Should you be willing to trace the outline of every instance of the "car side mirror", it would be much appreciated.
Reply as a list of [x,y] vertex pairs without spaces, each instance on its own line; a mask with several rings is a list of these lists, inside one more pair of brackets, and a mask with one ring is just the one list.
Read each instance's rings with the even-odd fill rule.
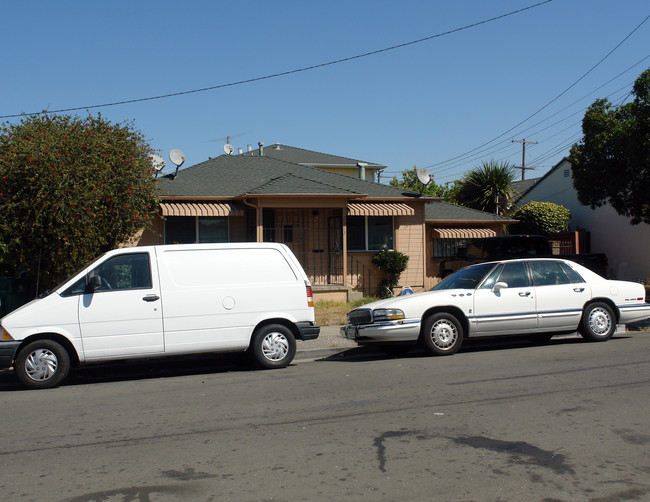
[[88,279],[86,286],[86,293],[92,293],[97,290],[100,289],[101,285],[101,279],[99,275],[91,275]]
[[500,292],[500,290],[505,289],[506,289],[509,287],[507,283],[503,282],[498,282],[493,286],[492,291],[496,293]]

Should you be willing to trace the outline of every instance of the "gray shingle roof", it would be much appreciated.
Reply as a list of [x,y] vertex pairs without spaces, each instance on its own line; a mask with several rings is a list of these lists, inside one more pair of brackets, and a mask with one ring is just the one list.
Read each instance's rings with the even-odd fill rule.
[[371,198],[412,198],[418,194],[401,189],[308,166],[300,165],[266,156],[232,155],[221,155],[180,171],[175,179],[165,178],[158,179],[163,197],[231,198],[251,194],[333,194],[366,195]]
[[[313,166],[324,166],[356,167],[358,162],[362,162],[366,163],[368,169],[382,169],[387,167],[386,165],[378,164],[365,161],[317,152],[309,150],[276,143],[275,144],[263,147],[264,156],[295,163],[297,164]],[[248,152],[244,152],[242,155],[249,157],[259,156],[259,149]]]
[[440,201],[441,202],[430,202],[425,205],[425,218],[426,222],[445,221],[470,222],[500,222],[505,223],[514,221],[513,220],[490,213]]

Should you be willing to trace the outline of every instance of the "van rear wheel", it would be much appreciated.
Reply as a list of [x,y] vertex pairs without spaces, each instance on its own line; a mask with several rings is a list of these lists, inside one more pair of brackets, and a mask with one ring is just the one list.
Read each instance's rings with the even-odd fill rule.
[[284,367],[291,363],[296,353],[296,341],[294,336],[290,329],[280,324],[271,324],[258,328],[254,334],[251,348],[254,359],[261,367],[271,369]]
[[70,358],[68,353],[65,348],[55,341],[47,339],[43,339],[31,343],[25,346],[18,354],[15,360],[15,372],[19,380],[27,387],[34,389],[42,389],[54,387],[66,378],[70,368]]

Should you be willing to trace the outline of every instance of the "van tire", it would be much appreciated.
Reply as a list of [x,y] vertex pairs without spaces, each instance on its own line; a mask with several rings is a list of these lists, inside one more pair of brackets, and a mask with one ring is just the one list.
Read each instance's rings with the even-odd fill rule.
[[20,350],[15,360],[15,372],[18,378],[26,387],[34,389],[42,389],[54,387],[61,383],[67,377],[70,367],[70,356],[64,347],[55,341],[47,339],[42,339],[28,344]]
[[271,324],[260,327],[256,330],[253,336],[251,347],[251,352],[256,363],[266,369],[281,368],[290,364],[294,357],[296,352],[296,341],[294,336],[290,329],[283,325],[279,324]]

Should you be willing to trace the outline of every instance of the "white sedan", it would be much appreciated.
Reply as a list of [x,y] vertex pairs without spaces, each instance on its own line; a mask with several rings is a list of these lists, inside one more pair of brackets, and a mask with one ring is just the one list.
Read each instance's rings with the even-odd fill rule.
[[341,328],[341,336],[363,345],[374,343],[420,342],[429,353],[437,355],[447,355],[457,352],[464,339],[505,335],[532,335],[546,340],[556,334],[578,332],[588,341],[605,341],[612,337],[618,324],[624,324],[650,318],[650,304],[646,303],[644,286],[638,283],[608,280],[573,262],[557,259],[521,259],[477,264],[460,270],[447,278],[430,291],[387,299],[367,304],[348,313],[348,325]]

